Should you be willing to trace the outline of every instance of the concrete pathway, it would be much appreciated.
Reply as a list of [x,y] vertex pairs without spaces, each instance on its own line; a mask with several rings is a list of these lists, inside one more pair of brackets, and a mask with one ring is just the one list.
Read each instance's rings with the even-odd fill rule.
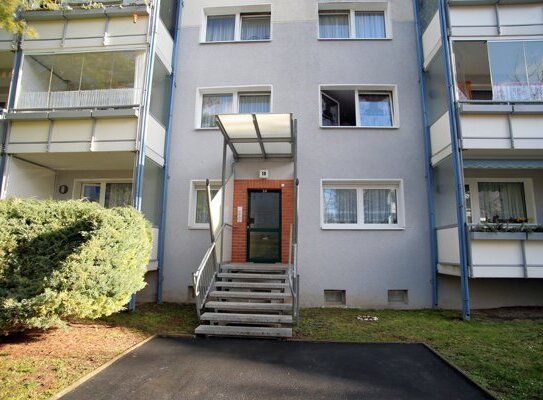
[[119,360],[63,397],[63,400],[100,400],[104,399],[131,400],[217,399],[234,400],[254,399],[261,400],[290,399],[404,399],[475,400],[492,398],[421,344],[369,344],[255,340],[172,338],[155,338]]

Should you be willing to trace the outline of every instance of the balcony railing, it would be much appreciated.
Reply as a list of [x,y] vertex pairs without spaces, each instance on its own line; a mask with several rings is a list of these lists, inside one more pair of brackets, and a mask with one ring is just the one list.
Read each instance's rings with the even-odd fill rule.
[[28,92],[20,94],[17,103],[17,109],[23,110],[36,109],[77,108],[111,107],[120,106],[138,105],[140,102],[142,90],[137,88],[123,88],[119,89],[105,89],[93,90],[71,91],[47,92]]

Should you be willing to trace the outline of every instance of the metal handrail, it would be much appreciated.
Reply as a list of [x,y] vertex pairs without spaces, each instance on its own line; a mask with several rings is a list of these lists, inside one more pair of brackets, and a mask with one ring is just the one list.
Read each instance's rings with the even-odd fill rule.
[[[198,317],[200,317],[201,311],[211,289],[222,260],[217,260],[214,254],[217,243],[221,237],[226,227],[233,228],[232,224],[224,223],[219,230],[199,265],[197,269],[193,274],[193,284],[196,306]],[[212,264],[209,263],[210,260],[214,260]]]
[[297,243],[294,242],[293,226],[291,223],[290,228],[289,250],[288,261],[288,273],[289,287],[293,298],[292,305],[292,310],[293,318],[298,322],[299,310],[299,278],[297,260]]

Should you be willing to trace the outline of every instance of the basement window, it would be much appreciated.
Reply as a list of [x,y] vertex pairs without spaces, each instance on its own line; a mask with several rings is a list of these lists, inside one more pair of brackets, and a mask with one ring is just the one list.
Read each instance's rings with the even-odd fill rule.
[[324,296],[325,304],[328,305],[333,306],[342,305],[346,305],[346,291],[344,290],[324,290]]
[[394,86],[363,86],[356,88],[324,86],[321,89],[321,127],[348,127],[371,128],[394,128],[398,127],[396,107],[395,90]]
[[388,290],[388,303],[404,304],[408,304],[408,290]]

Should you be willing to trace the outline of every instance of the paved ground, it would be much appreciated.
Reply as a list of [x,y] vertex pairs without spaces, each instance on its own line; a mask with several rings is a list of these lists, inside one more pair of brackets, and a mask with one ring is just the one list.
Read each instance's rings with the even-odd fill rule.
[[212,399],[231,400],[257,399],[262,400],[287,399],[437,399],[441,400],[454,399],[468,400],[489,399],[487,395],[425,347],[417,344],[364,344],[255,340],[170,338],[155,338],[118,361],[62,398],[64,400],[96,400],[101,399],[134,400]]

